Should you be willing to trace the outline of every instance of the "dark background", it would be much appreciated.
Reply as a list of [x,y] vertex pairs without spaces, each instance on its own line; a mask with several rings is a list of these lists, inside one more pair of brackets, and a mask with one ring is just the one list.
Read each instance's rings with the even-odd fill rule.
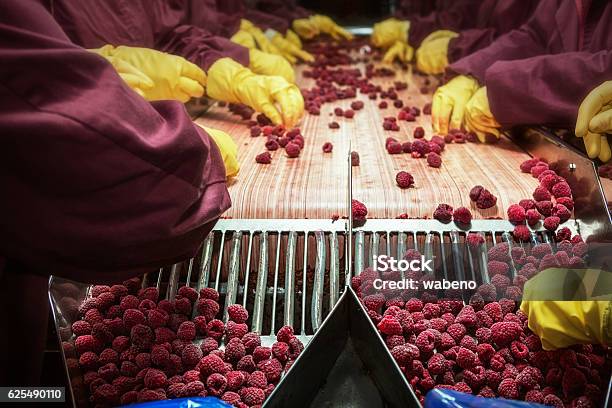
[[298,2],[301,6],[321,14],[328,15],[337,22],[342,25],[371,25],[372,23],[388,17],[399,1],[397,0],[381,0],[377,1],[373,0],[299,0]]

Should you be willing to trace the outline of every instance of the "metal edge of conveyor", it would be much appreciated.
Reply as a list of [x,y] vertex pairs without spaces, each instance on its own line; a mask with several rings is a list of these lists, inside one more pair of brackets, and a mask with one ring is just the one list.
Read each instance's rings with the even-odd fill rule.
[[542,158],[548,162],[550,167],[567,180],[572,189],[575,204],[574,215],[580,233],[585,239],[590,237],[594,238],[609,237],[612,233],[612,218],[608,210],[606,198],[594,162],[588,158],[574,147],[554,135],[549,129],[542,127],[517,127],[508,133],[509,138],[518,146],[534,157]]
[[[265,408],[290,406],[306,408],[312,406],[313,401],[321,388],[328,387],[335,388],[327,398],[333,398],[336,390],[335,386],[344,387],[344,382],[327,381],[329,374],[343,352],[349,339],[355,342],[354,351],[364,366],[365,372],[348,372],[349,382],[354,378],[359,382],[357,377],[365,375],[369,376],[378,389],[385,407],[420,407],[417,398],[357,296],[351,288],[347,288],[312,339],[281,380],[264,404]],[[345,401],[345,406],[354,406],[349,401]],[[303,378],[309,378],[305,384]]]

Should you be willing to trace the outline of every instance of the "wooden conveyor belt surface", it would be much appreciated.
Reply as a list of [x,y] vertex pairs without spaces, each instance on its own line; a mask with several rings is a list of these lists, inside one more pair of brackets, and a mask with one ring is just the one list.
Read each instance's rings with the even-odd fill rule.
[[[265,151],[265,136],[252,138],[245,121],[230,113],[226,107],[215,106],[198,119],[199,123],[226,131],[233,136],[238,145],[238,157],[241,164],[240,173],[229,187],[233,205],[224,216],[236,218],[330,218],[333,214],[346,215],[347,159],[349,144],[360,154],[361,165],[353,168],[353,197],[365,203],[372,218],[394,218],[405,212],[412,218],[430,218],[438,203],[448,203],[455,207],[463,205],[473,210],[474,218],[506,217],[505,211],[508,206],[524,198],[529,198],[537,185],[537,180],[519,170],[519,164],[530,156],[504,137],[497,145],[486,145],[478,143],[448,144],[442,154],[443,163],[440,169],[429,168],[425,159],[412,159],[409,154],[389,155],[384,146],[386,137],[393,137],[401,141],[411,141],[414,128],[420,125],[425,128],[427,140],[432,136],[431,115],[420,115],[415,122],[400,121],[400,132],[384,131],[382,125],[384,116],[397,115],[398,111],[389,100],[389,108],[382,110],[377,107],[380,99],[373,101],[358,92],[357,99],[348,99],[322,105],[320,116],[305,115],[299,126],[305,139],[305,147],[298,159],[287,159],[283,148],[272,153],[272,164],[264,165],[255,163],[255,156]],[[398,70],[395,77],[375,78],[374,82],[382,85],[384,90],[398,80],[409,82],[408,90],[398,91],[399,99],[404,100],[404,105],[422,107],[431,100],[433,89],[426,95],[419,93],[425,78]],[[498,197],[497,206],[486,210],[478,210],[468,197],[469,190],[476,184],[482,185]],[[340,118],[330,115],[335,107],[347,109],[353,100],[363,100],[365,105],[364,109],[357,111],[353,119]],[[395,175],[400,169],[410,172],[415,177],[415,188],[403,190],[396,186]],[[302,77],[303,65],[297,68],[298,86],[305,88],[313,87],[314,80]],[[322,145],[327,141],[332,142],[335,148],[331,154],[323,154]],[[334,120],[340,123],[340,129],[328,129],[328,123]]]

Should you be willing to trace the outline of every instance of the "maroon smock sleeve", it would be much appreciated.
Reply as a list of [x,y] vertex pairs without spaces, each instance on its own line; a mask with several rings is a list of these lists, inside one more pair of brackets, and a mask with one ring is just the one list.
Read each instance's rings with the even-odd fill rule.
[[482,3],[478,9],[477,26],[478,27],[461,31],[459,36],[452,39],[449,43],[447,55],[451,63],[488,46],[499,36],[512,30],[518,28],[527,21],[537,6],[539,0],[487,0]]
[[240,22],[246,10],[242,0],[189,0],[189,24],[205,29],[216,35],[229,38],[239,30],[240,26]]
[[295,19],[307,18],[314,14],[310,11],[297,5],[295,0],[260,0],[256,2],[255,8],[261,11],[277,16],[286,20],[290,25]]
[[397,6],[396,10],[393,14],[396,18],[404,20],[409,20],[421,16],[425,16],[429,14],[435,10],[436,2],[431,0],[401,0]]
[[491,112],[502,126],[545,124],[558,127],[571,128],[575,125],[579,104],[593,88],[612,78],[612,51],[601,51],[596,53],[578,52],[539,56],[523,60],[501,61],[494,64],[486,71],[485,81]]
[[128,88],[104,59],[72,44],[42,5],[35,0],[0,1],[0,134],[1,185],[3,189],[0,211],[7,216],[0,217],[0,254],[6,260],[4,270],[0,271],[0,325],[5,332],[0,341],[0,383],[4,385],[26,385],[35,383],[40,372],[48,309],[46,293],[48,275],[53,274],[86,282],[119,280],[191,257],[217,219],[230,205],[222,159],[214,142],[190,120],[182,104],[171,101],[149,103]]
[[450,4],[438,6],[437,10],[424,17],[419,17],[410,20],[410,26],[408,38],[410,45],[418,48],[425,37],[434,31],[443,29],[447,30],[456,31],[473,27],[475,23],[475,18],[480,2],[475,0],[453,0]]

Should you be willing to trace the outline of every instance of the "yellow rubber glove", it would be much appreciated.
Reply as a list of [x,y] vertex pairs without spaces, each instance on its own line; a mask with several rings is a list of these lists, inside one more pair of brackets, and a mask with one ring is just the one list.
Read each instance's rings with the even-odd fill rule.
[[287,29],[287,31],[285,35],[285,39],[293,44],[300,49],[304,48],[303,47],[302,43],[300,39],[300,38],[296,32],[290,29]]
[[414,53],[414,48],[402,41],[397,41],[393,46],[388,49],[384,56],[382,61],[385,63],[392,63],[396,59],[403,62],[408,62],[412,60]]
[[288,128],[293,127],[304,114],[304,100],[298,87],[279,76],[256,75],[252,71],[229,58],[222,58],[215,62],[208,71],[207,94],[212,98],[224,101],[245,104],[264,114],[275,124],[283,124]]
[[491,134],[499,140],[501,126],[496,120],[490,110],[486,87],[480,87],[472,96],[466,105],[464,117],[464,125],[467,130],[475,133],[480,141],[484,143],[486,140],[486,135]]
[[249,67],[254,73],[264,75],[277,75],[282,77],[291,83],[295,83],[295,73],[290,63],[284,58],[274,54],[270,54],[254,49],[249,49]]
[[448,56],[447,58],[448,47],[450,40],[458,36],[458,34],[447,30],[440,30],[431,34],[422,42],[416,53],[416,58],[417,68],[421,71],[428,74],[442,74],[448,65]]
[[598,158],[605,163],[610,160],[612,153],[606,134],[612,132],[612,110],[610,109],[612,105],[612,81],[606,81],[591,91],[582,102],[579,108],[575,131],[577,137],[583,138],[587,153],[590,158]]
[[394,18],[390,18],[379,23],[374,24],[373,32],[371,37],[371,41],[374,46],[383,48],[387,48],[393,45],[398,41],[408,43],[408,36],[410,25],[410,21],[401,21]]
[[257,46],[255,40],[252,35],[248,32],[243,30],[238,30],[230,39],[230,41],[243,46],[250,49],[255,49]]
[[206,74],[197,66],[181,57],[145,48],[121,46],[117,47],[106,46],[93,51],[105,57],[111,62],[118,60],[125,61],[149,77],[153,82],[153,87],[142,90],[146,99],[150,101],[171,99],[186,102],[193,97],[203,96],[206,83]]
[[203,126],[196,123],[199,126],[206,131],[213,140],[219,149],[223,160],[226,172],[226,177],[235,177],[239,172],[240,166],[237,159],[237,151],[238,149],[236,144],[229,134],[223,131]]
[[302,50],[298,47],[284,38],[284,37],[274,30],[268,29],[265,33],[266,37],[280,50],[284,57],[290,61],[295,59],[296,57],[304,61],[310,62],[314,61],[314,57],[309,53]]
[[432,107],[432,125],[435,133],[446,135],[450,129],[460,129],[463,122],[465,107],[467,103],[478,88],[478,83],[473,77],[462,75],[454,78],[446,84],[438,88],[433,96]]
[[[129,63],[121,59],[109,56],[106,56],[105,59],[111,64],[118,74],[129,87],[143,97],[145,96],[145,91],[146,91],[154,87],[154,81],[141,71],[136,68]],[[93,49],[89,51],[102,55],[103,51],[99,51],[106,47],[113,47],[111,46],[107,45],[99,49]]]
[[329,34],[333,39],[338,40],[342,38],[349,40],[353,39],[353,35],[349,32],[335,23],[330,17],[322,15],[317,15],[310,16],[310,20],[319,31],[321,33]]
[[[541,338],[543,349],[548,350],[567,347],[576,344],[589,343],[610,345],[612,338],[612,302],[609,294],[605,296],[592,296],[594,284],[601,285],[601,273],[610,274],[599,270],[574,270],[551,268],[541,272],[525,283],[522,303],[520,309],[527,315],[529,328]],[[574,293],[568,293],[574,290],[569,288],[581,288]],[[579,297],[582,300],[571,300]]]
[[320,34],[320,30],[319,29],[310,18],[303,18],[301,19],[297,19],[292,22],[292,28],[301,38],[306,39],[311,39]]
[[257,27],[252,23],[245,19],[241,20],[240,30],[245,31],[252,35],[258,47],[261,51],[282,56],[281,51],[273,44],[269,40],[265,35],[262,30]]

